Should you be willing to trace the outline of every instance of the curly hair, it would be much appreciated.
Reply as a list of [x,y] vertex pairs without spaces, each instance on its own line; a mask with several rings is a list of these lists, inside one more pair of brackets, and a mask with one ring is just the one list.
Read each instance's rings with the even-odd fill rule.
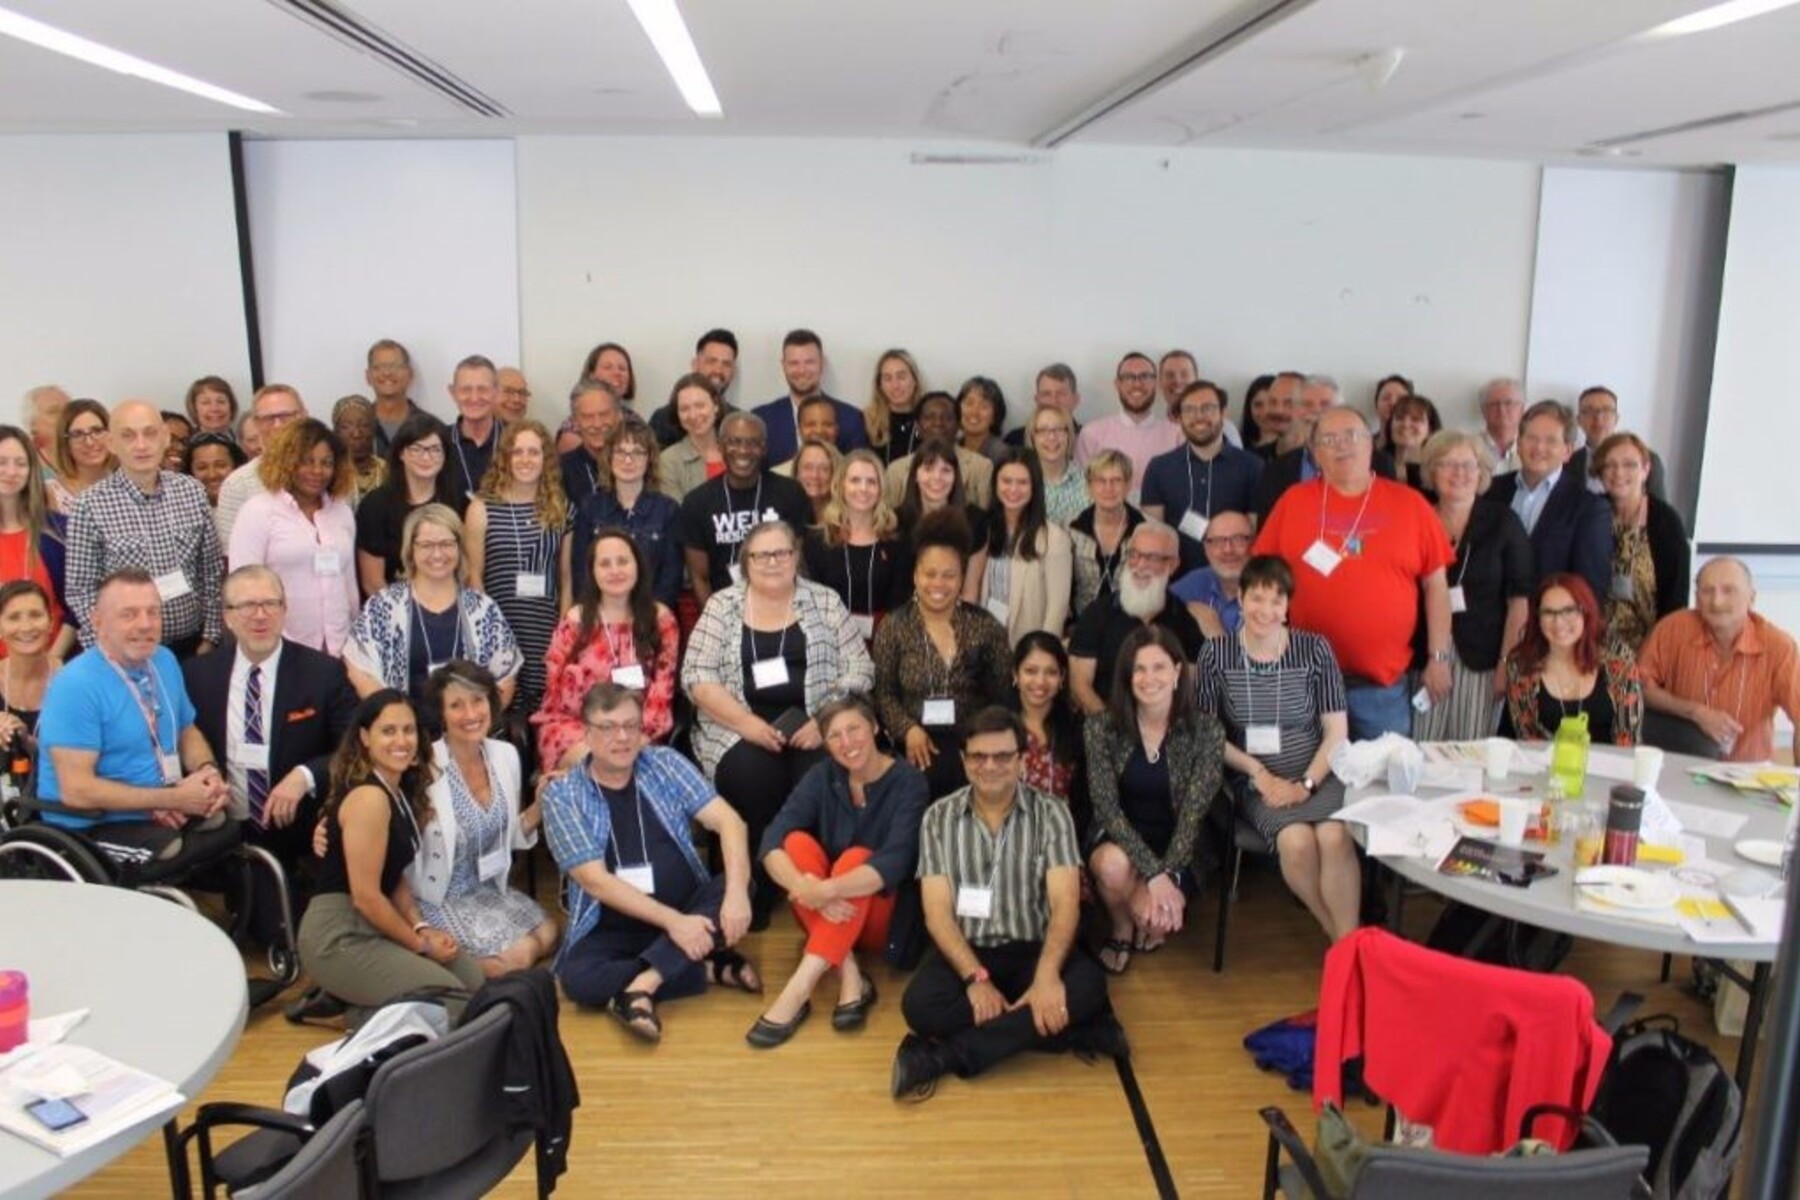
[[303,418],[284,427],[270,439],[258,461],[257,474],[266,489],[277,492],[290,490],[300,465],[322,443],[330,449],[334,460],[334,473],[327,490],[331,496],[342,500],[355,488],[355,468],[343,442],[330,427],[315,418]]
[[555,440],[544,424],[529,418],[504,426],[491,463],[479,486],[478,496],[485,501],[505,501],[505,489],[512,479],[510,461],[519,436],[527,432],[538,437],[543,457],[543,464],[534,500],[535,516],[545,529],[563,529],[568,523],[570,507],[561,477],[560,462],[555,450]]

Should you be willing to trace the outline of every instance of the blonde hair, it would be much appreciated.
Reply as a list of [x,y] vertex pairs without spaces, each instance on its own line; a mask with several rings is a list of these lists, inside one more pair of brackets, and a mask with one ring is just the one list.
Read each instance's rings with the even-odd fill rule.
[[827,545],[836,547],[847,543],[850,528],[849,511],[844,492],[848,471],[852,465],[860,463],[869,467],[875,474],[877,497],[872,517],[876,540],[886,540],[898,530],[898,516],[885,498],[884,471],[878,456],[868,449],[856,449],[842,456],[833,474],[829,496],[821,514],[820,523]]
[[1108,448],[1101,451],[1088,461],[1085,471],[1085,479],[1091,484],[1100,472],[1107,470],[1117,470],[1122,473],[1124,482],[1128,487],[1133,478],[1134,472],[1132,460],[1119,450]]
[[555,441],[543,424],[528,418],[504,426],[492,461],[480,484],[478,496],[485,501],[505,501],[504,489],[512,478],[510,460],[520,433],[531,433],[539,438],[544,460],[534,499],[535,515],[545,529],[560,530],[567,524],[570,506],[561,480],[559,459],[555,451]]
[[1447,429],[1432,435],[1421,450],[1421,478],[1428,487],[1435,483],[1434,472],[1442,459],[1455,450],[1466,447],[1475,455],[1478,471],[1477,494],[1483,494],[1489,489],[1493,476],[1494,458],[1477,437],[1460,431]]
[[913,397],[915,413],[925,390],[918,365],[908,351],[896,347],[883,353],[878,360],[874,371],[871,398],[864,410],[866,431],[870,446],[884,447],[889,444],[891,435],[891,411],[881,387],[881,369],[892,360],[905,363],[913,379]]
[[431,502],[414,509],[406,518],[403,525],[400,552],[401,565],[399,573],[400,579],[411,579],[413,574],[414,547],[419,527],[428,524],[437,525],[454,535],[457,546],[457,562],[455,577],[459,586],[466,583],[467,557],[463,550],[464,524],[452,507],[438,502]]

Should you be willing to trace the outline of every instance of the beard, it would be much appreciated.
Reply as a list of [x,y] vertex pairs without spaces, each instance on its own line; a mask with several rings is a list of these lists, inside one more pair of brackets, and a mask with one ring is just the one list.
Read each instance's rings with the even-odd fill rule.
[[1119,603],[1122,610],[1129,615],[1140,620],[1152,619],[1166,608],[1168,581],[1166,576],[1156,576],[1147,583],[1139,584],[1131,571],[1127,569],[1121,572],[1117,583]]

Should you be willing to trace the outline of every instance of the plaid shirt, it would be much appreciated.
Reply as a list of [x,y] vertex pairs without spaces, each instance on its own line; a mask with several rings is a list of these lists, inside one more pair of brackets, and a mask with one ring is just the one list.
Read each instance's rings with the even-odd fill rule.
[[[567,878],[568,934],[563,940],[563,953],[593,930],[601,917],[601,905],[570,874],[577,866],[604,858],[611,836],[611,813],[590,773],[591,755],[547,786],[543,798],[544,830],[555,861]],[[683,755],[665,747],[650,746],[643,749],[635,765],[633,779],[640,797],[682,851],[699,880],[710,877],[694,845],[691,829],[696,814],[716,797],[716,791]]]
[[101,582],[114,571],[127,567],[142,568],[155,578],[179,571],[187,580],[188,592],[163,602],[163,641],[169,644],[198,634],[216,645],[223,639],[221,600],[224,560],[204,488],[193,478],[162,470],[156,490],[146,494],[120,470],[89,487],[77,499],[69,521],[67,540],[66,600],[84,646],[93,645],[91,615]]

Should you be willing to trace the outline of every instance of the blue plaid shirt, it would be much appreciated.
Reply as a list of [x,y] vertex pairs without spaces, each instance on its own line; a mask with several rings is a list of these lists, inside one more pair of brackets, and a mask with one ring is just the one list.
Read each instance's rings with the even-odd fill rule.
[[[590,756],[551,784],[544,794],[544,826],[551,851],[561,871],[567,876],[579,865],[604,858],[611,836],[611,813],[589,770]],[[696,814],[718,795],[696,766],[675,750],[651,745],[642,750],[633,774],[640,796],[679,847],[700,880],[710,876],[693,842],[691,826]],[[563,952],[593,930],[601,916],[601,905],[571,875],[567,881],[568,932],[563,941]]]

